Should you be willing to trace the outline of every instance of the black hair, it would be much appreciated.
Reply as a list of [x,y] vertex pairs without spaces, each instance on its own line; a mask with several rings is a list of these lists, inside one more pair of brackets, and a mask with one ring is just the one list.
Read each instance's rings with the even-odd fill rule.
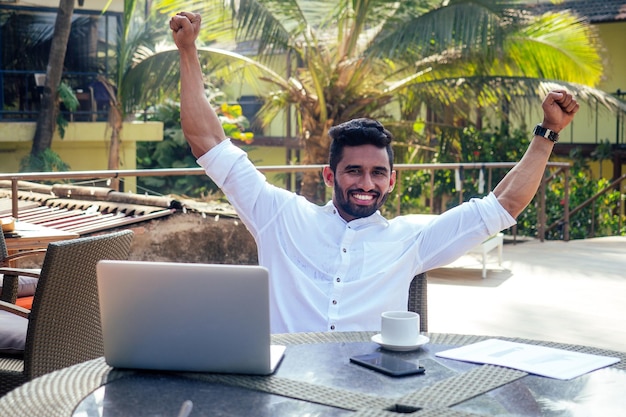
[[393,137],[389,131],[385,129],[381,123],[375,120],[366,118],[358,118],[342,123],[331,128],[328,133],[332,141],[331,142],[329,156],[329,164],[332,171],[335,172],[338,164],[343,156],[343,149],[347,146],[357,146],[369,144],[377,147],[386,149],[389,159],[390,169],[393,169],[393,162],[394,156],[391,144]]

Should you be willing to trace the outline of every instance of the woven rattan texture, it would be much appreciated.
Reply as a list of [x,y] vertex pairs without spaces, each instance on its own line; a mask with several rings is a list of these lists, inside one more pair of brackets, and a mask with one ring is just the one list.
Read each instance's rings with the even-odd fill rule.
[[359,411],[367,410],[371,413],[375,410],[386,411],[398,409],[418,411],[423,408],[445,408],[464,401],[525,376],[526,373],[509,369],[492,366],[484,366],[443,381],[430,387],[415,392],[398,399],[385,398],[334,388],[330,388],[310,383],[272,376],[268,377],[257,377],[230,375],[197,374],[193,377],[208,382],[212,382],[235,386],[343,409]]
[[376,333],[373,332],[326,332],[322,333],[303,333],[281,334],[276,334],[272,335],[272,344],[289,345],[305,344],[326,343],[339,343],[343,342],[347,343],[356,342],[370,342],[371,337]]
[[[0,416],[53,417],[69,417],[76,406],[84,397],[110,379],[108,375],[111,368],[106,365],[103,357],[77,365],[78,369],[72,367],[56,371],[43,378],[36,379],[0,398]],[[45,383],[48,376],[54,378],[54,383]]]
[[[133,233],[129,231],[122,231],[109,234],[50,243],[45,256],[30,315],[24,355],[24,369],[22,375],[22,382],[71,365],[102,356],[103,352],[96,273],[96,264],[101,259],[128,259]],[[0,369],[0,395],[15,387],[19,380],[9,380],[3,376],[4,369]]]
[[0,235],[0,261],[1,261],[8,256],[8,251],[4,235],[4,233],[3,232],[1,237]]
[[[440,382],[399,399],[380,398],[370,395],[335,389],[329,389],[322,386],[275,376],[257,377],[211,374],[179,374],[190,378],[242,387],[346,409],[355,410],[354,417],[386,417],[397,416],[398,412],[392,410],[412,411],[408,415],[423,417],[468,417],[476,414],[452,410],[448,407],[519,378],[526,374],[519,371],[486,365]],[[30,382],[0,399],[0,415],[20,415],[53,417],[58,416],[68,417],[79,402],[94,389],[105,383],[127,375],[133,372],[112,369],[105,364],[103,359],[99,358],[64,369]],[[271,342],[286,344],[369,342],[373,332],[332,333],[274,334]],[[489,337],[436,334],[429,334],[432,343],[460,346],[487,339]],[[624,353],[546,342],[529,341],[524,339],[506,339],[513,341],[530,343],[584,352],[624,357]],[[468,388],[467,385],[477,385],[477,388]]]
[[397,417],[401,416],[424,417],[483,417],[485,416],[468,413],[461,411],[452,410],[447,408],[443,408],[441,409],[426,409],[408,413],[400,413],[396,411],[382,410],[360,410],[351,415],[351,417]]
[[414,277],[409,287],[408,310],[418,313],[420,316],[420,329],[423,333],[428,331],[427,287],[427,277],[426,273],[421,273]]
[[[3,285],[0,291],[0,300],[9,302],[13,302],[17,296],[18,287],[17,286],[17,276],[10,276],[6,275],[3,279]],[[3,233],[0,233],[0,266],[10,266],[4,264],[5,260],[8,255],[8,251]]]
[[[446,408],[441,408],[437,409],[424,409],[408,415],[410,416],[421,417],[480,417],[485,415],[481,414],[469,413],[463,411],[453,410]],[[396,412],[396,417],[399,415]]]
[[527,373],[511,369],[488,365],[484,365],[440,382],[423,389],[407,395],[401,398],[397,401],[397,405],[402,408],[420,408],[449,407],[511,382],[527,375]]
[[287,397],[349,410],[370,409],[383,409],[393,406],[393,400],[360,393],[325,387],[320,385],[273,376],[265,377],[207,374],[195,374],[194,377],[207,382],[217,382],[223,384],[230,385]]
[[3,274],[3,285],[0,291],[0,300],[5,302],[14,303],[17,298],[18,292],[18,281],[19,279],[17,275]]
[[351,413],[351,417],[398,417],[399,415],[397,412],[393,411],[377,409],[363,409],[365,410],[360,410],[352,414]]

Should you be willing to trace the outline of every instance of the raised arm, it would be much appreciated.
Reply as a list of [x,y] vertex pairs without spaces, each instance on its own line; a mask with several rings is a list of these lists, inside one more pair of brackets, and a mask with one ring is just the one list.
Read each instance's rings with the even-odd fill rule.
[[192,152],[197,159],[226,138],[224,131],[218,118],[207,98],[197,49],[195,43],[200,29],[201,17],[198,13],[180,12],[171,18],[170,25],[175,43],[179,51],[180,57],[180,73],[181,81],[180,102],[181,125],[184,135],[191,147]]
[[[531,142],[523,157],[518,163],[502,180],[496,187],[494,193],[500,203],[514,218],[518,216],[530,202],[537,191],[553,148],[554,142],[544,137],[536,135]],[[579,105],[572,95],[563,90],[550,92],[543,101],[542,106],[544,117],[541,126],[551,130],[558,134],[563,129],[571,122],[575,114],[579,110]]]

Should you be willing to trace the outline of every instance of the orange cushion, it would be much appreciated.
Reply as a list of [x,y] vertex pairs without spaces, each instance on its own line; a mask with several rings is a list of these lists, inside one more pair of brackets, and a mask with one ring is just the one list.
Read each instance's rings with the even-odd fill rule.
[[18,297],[16,300],[16,305],[17,305],[24,308],[30,309],[32,308],[33,296],[28,296],[26,297]]

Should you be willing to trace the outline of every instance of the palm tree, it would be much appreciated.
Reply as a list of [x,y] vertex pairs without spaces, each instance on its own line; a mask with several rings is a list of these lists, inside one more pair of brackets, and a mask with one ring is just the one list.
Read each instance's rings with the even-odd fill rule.
[[[159,48],[159,44],[170,35],[166,16],[151,11],[145,6],[147,1],[130,0],[124,2],[124,11],[114,52],[110,55],[115,57],[110,79],[102,75],[98,77],[109,96],[109,110],[108,119],[111,129],[108,169],[119,169],[119,152],[123,121],[134,118],[136,111],[161,102],[164,97],[177,95],[178,85],[178,55],[172,48]],[[25,30],[18,26],[15,31],[22,36],[19,41],[29,48],[30,54],[15,56],[14,65],[24,65],[25,59],[33,60],[41,56],[33,51],[50,47],[48,62],[32,62],[24,68],[48,67],[45,87],[30,159],[57,157],[51,161],[58,166],[64,165],[57,155],[45,155],[49,150],[54,132],[62,93],[71,94],[64,102],[71,108],[67,100],[72,98],[77,102],[70,89],[61,83],[68,41],[73,36],[85,36],[85,32],[92,28],[92,18],[78,19],[72,24],[74,0],[60,0],[54,30],[47,20],[36,21]],[[111,185],[116,189],[119,183],[116,179]],[[24,88],[15,88],[15,94],[19,93]]]
[[[104,88],[109,98],[108,121],[111,131],[108,164],[108,170],[118,170],[120,163],[119,153],[124,121],[133,120],[141,110],[145,110],[163,102],[167,98],[174,98],[178,97],[179,65],[178,51],[163,42],[171,36],[168,23],[168,16],[146,7],[147,1],[127,0],[124,4],[123,17],[118,36],[115,53],[116,61],[110,78],[99,75],[98,80]],[[119,179],[111,180],[110,188],[119,189]],[[248,72],[248,80],[252,80],[254,76],[259,76],[260,71]],[[216,65],[221,68],[225,68],[222,59],[218,59]],[[205,63],[209,69],[211,64],[208,59]],[[218,56],[223,56],[222,51],[216,51]],[[238,62],[234,58],[228,58],[232,62]]]
[[[107,92],[109,98],[108,121],[111,131],[108,162],[108,170],[118,170],[120,166],[120,146],[122,135],[123,122],[135,118],[135,112],[160,102],[163,98],[177,93],[179,75],[176,66],[178,59],[171,50],[160,50],[158,45],[170,35],[165,16],[148,10],[143,3],[136,0],[126,0],[124,4],[124,10],[115,50],[116,62],[110,79],[99,75],[98,80]],[[111,180],[110,188],[119,189],[119,179]]]
[[[120,161],[119,156],[120,150],[121,134],[124,120],[127,116],[123,95],[125,90],[122,86],[127,74],[133,67],[133,53],[142,45],[152,45],[156,41],[151,37],[155,35],[154,30],[157,26],[148,25],[139,13],[136,13],[137,5],[137,0],[124,1],[124,8],[121,25],[118,29],[118,37],[116,45],[116,64],[112,73],[112,78],[107,78],[102,75],[98,76],[98,80],[104,88],[109,98],[108,117],[111,133],[107,169],[112,170],[118,170]],[[119,179],[112,179],[110,186],[114,189],[119,189]],[[146,82],[151,81],[147,78]]]
[[[583,97],[591,96],[609,105],[618,105],[612,98],[592,88],[598,84],[602,73],[597,36],[589,25],[567,13],[534,16],[518,8],[520,1],[454,0],[407,0],[395,2],[384,0],[336,0],[314,1],[282,0],[208,0],[202,3],[161,0],[157,5],[164,11],[201,9],[205,21],[202,41],[213,41],[226,33],[223,19],[224,3],[230,7],[232,24],[236,31],[234,38],[239,42],[256,42],[256,60],[230,54],[225,61],[231,66],[234,58],[265,73],[259,80],[267,82],[262,112],[265,122],[294,105],[298,131],[306,150],[305,163],[325,163],[329,147],[327,131],[333,125],[361,115],[391,120],[394,109],[408,119],[403,120],[412,126],[423,105],[467,117],[469,109],[501,107],[509,111],[516,101],[533,101],[556,84],[577,92]],[[315,173],[304,178],[302,194],[315,201],[321,201],[319,179]],[[264,65],[284,56],[288,57],[286,76],[280,76],[273,72],[264,72]],[[219,60],[217,52],[205,48],[201,52]]]

